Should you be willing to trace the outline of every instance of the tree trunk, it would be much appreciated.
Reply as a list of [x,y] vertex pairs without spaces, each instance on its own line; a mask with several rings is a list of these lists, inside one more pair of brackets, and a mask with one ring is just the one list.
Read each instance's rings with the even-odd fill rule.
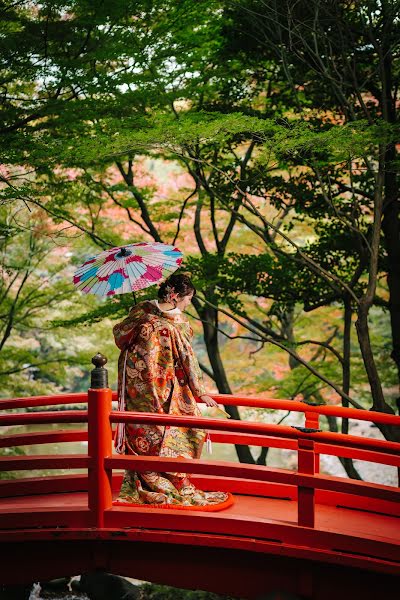
[[[367,290],[359,300],[356,325],[359,344],[372,395],[372,410],[393,414],[395,413],[385,400],[381,383],[373,353],[370,339],[368,319],[369,311],[374,301],[376,290],[377,280],[382,217],[383,213],[383,194],[387,145],[379,144],[379,168],[376,176],[374,196],[374,218],[372,226],[371,247],[371,252]],[[400,433],[395,426],[377,425],[386,439],[394,441],[400,440]]]
[[[344,302],[344,320],[343,343],[342,383],[342,389],[348,396],[350,391],[350,377],[351,373],[350,368],[351,346],[351,337],[352,311],[351,300],[349,297],[345,297]],[[349,477],[355,479],[360,480],[362,479],[355,467],[351,458],[339,457],[339,459]],[[348,434],[349,430],[349,420],[343,417],[341,430],[342,434]],[[346,399],[342,398],[342,405],[347,408],[349,404]],[[330,428],[332,424],[328,421]]]
[[269,447],[262,447],[262,448],[256,462],[257,465],[261,465],[266,466],[267,462],[267,457],[269,449]]
[[[204,340],[218,391],[222,394],[232,394],[227,378],[223,363],[220,354],[218,338],[218,311],[210,307],[203,308],[196,301],[194,304],[199,315],[202,320]],[[240,463],[256,464],[248,445],[235,445],[236,452]],[[237,406],[226,406],[227,413],[234,419],[241,420]]]
[[[395,143],[391,141],[386,145],[384,159],[384,199],[382,229],[385,237],[385,244],[388,260],[388,274],[387,279],[389,291],[389,306],[393,344],[391,356],[397,366],[399,383],[399,396],[400,394],[400,219],[399,186],[396,165],[397,152]],[[397,121],[397,82],[393,72],[394,58],[393,54],[394,46],[395,18],[396,8],[390,3],[382,2],[382,31],[386,33],[381,38],[380,67],[381,90],[380,101],[380,108],[384,119],[393,126]]]
[[[340,462],[345,470],[348,477],[358,480],[362,480],[362,479],[358,472],[355,468],[351,459],[346,458],[342,457],[338,457]],[[331,415],[326,415],[327,420],[329,428],[329,431],[336,433],[338,432],[338,426],[336,417]]]
[[396,156],[396,150],[394,144],[389,144],[385,156],[385,202],[384,206],[382,227],[387,255],[388,272],[387,279],[389,291],[389,308],[391,324],[392,340],[392,348],[391,357],[397,366],[399,383],[399,397],[400,395],[400,209],[398,183],[394,167]]
[[[288,309],[283,312],[280,316],[281,328],[281,334],[287,341],[292,347],[295,347],[295,340],[293,324],[294,324],[294,305]],[[288,360],[290,369],[291,371],[300,365],[296,358],[289,354]]]
[[360,348],[372,395],[372,410],[387,412],[391,412],[385,401],[381,383],[372,351],[371,343],[369,333],[368,316],[369,308],[362,299],[360,303],[357,316],[356,327]]
[[[362,301],[358,311],[358,317],[356,322],[356,326],[358,337],[360,347],[371,390],[373,402],[372,410],[383,412],[390,414],[394,414],[393,410],[385,401],[381,384],[375,361],[373,356],[369,334],[368,321],[368,309]],[[393,426],[377,424],[378,427],[387,440],[396,441],[400,441],[400,433],[397,428]]]

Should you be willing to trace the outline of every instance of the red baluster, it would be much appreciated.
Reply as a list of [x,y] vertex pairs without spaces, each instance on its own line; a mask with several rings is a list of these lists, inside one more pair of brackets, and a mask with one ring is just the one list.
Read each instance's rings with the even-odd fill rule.
[[[305,428],[319,429],[319,414],[315,412],[307,412],[306,410],[305,415]],[[320,457],[319,453],[315,453],[315,473],[319,473],[320,471]]]
[[[298,486],[298,524],[301,526],[310,527],[314,527],[315,523],[315,492],[314,488],[303,486]],[[315,475],[315,461],[314,444],[313,440],[304,439],[300,438],[298,441],[298,473],[302,474]]]

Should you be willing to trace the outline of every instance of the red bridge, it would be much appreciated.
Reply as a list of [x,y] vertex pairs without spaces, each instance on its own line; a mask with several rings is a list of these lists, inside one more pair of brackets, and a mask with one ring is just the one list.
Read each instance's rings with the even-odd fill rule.
[[[400,444],[383,440],[319,431],[319,417],[325,415],[362,420],[392,427],[400,426],[400,416],[333,406],[314,406],[301,402],[228,396],[213,396],[221,404],[293,411],[304,413],[304,428],[262,423],[112,411],[112,401],[116,396],[109,388],[96,389],[92,387],[87,393],[1,400],[0,426],[59,424],[61,429],[51,432],[5,434],[0,439],[1,448],[88,440],[88,454],[31,455],[1,456],[1,471],[68,469],[83,469],[85,473],[33,478],[7,479],[0,480],[0,504],[1,584],[28,583],[100,569],[112,573],[179,587],[207,590],[242,598],[278,598],[277,592],[313,600],[397,598],[400,580],[400,493],[398,488],[324,475],[319,472],[319,456],[323,454],[351,458],[400,467]],[[299,458],[296,471],[230,462],[112,455],[112,425],[121,421],[206,428],[215,442],[296,450]],[[121,469],[193,472],[196,485],[202,489],[231,491],[235,497],[235,504],[222,512],[207,512],[112,506],[112,497],[116,495],[121,481]],[[3,412],[28,407],[66,405],[87,402],[87,409],[38,412]],[[63,423],[87,423],[87,430],[62,430]]]

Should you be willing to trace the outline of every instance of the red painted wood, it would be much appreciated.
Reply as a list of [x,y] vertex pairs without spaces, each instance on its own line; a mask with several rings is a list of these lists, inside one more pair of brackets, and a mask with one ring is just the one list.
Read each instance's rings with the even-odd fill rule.
[[302,474],[281,469],[276,469],[255,465],[249,465],[240,463],[163,458],[146,456],[115,456],[105,460],[106,467],[136,470],[141,471],[152,470],[188,472],[221,477],[232,477],[260,481],[268,481],[281,484],[294,485],[373,497],[395,502],[400,501],[400,489],[392,487],[317,474],[313,475]]
[[337,447],[333,444],[317,443],[316,441],[315,446],[315,451],[320,454],[331,455],[341,457],[346,457],[370,462],[381,463],[393,466],[400,467],[400,453],[398,454],[382,453],[370,450],[363,449],[349,448],[342,446]]
[[10,399],[0,399],[0,410],[5,410],[38,406],[70,404],[87,403],[87,393],[74,393],[70,394],[64,394],[49,396],[23,397]]
[[[364,600],[375,600],[379,598],[396,598],[399,579],[382,571],[369,573],[362,569],[362,559],[353,556],[351,568],[342,564],[340,554],[324,564],[319,560],[301,556],[300,548],[296,557],[273,555],[277,547],[268,542],[248,541],[244,549],[224,549],[222,539],[216,538],[212,547],[204,536],[200,536],[196,545],[191,544],[189,533],[174,534],[175,544],[168,544],[165,533],[150,531],[123,532],[112,529],[104,539],[95,540],[86,537],[83,530],[81,537],[67,538],[68,532],[61,532],[56,553],[54,549],[54,540],[44,540],[36,541],[28,538],[24,546],[24,556],[40,555],[43,559],[36,569],[28,559],[25,569],[20,569],[21,583],[28,583],[36,578],[42,581],[69,574],[67,566],[74,572],[104,570],[118,574],[175,586],[199,589],[246,599],[264,598],[278,600],[277,591],[315,600],[352,600],[360,598]],[[10,577],[18,574],[16,567],[20,561],[20,541],[9,543],[7,555],[2,561],[5,573]]]
[[61,411],[57,412],[43,411],[44,412],[30,413],[21,413],[0,415],[0,426],[10,426],[36,424],[59,423],[83,423],[87,422],[87,411]]
[[[198,488],[213,491],[227,491],[235,494],[257,496],[268,498],[275,498],[287,501],[297,501],[297,486],[275,483],[268,481],[256,481],[244,479],[238,479],[231,477],[215,477],[204,475],[193,474],[191,478]],[[317,489],[315,491],[315,502],[320,505],[327,505],[344,508],[350,510],[360,510],[367,513],[391,516],[400,517],[400,502],[396,501],[390,501],[369,497],[364,497],[348,493]],[[115,489],[119,489],[117,483],[116,477],[115,485]]]
[[2,436],[0,436],[0,448],[30,445],[66,442],[87,441],[87,431],[81,430],[66,430],[64,431],[60,430],[56,432],[37,432],[17,434]]
[[[400,567],[398,530],[397,537],[376,534],[373,540],[362,532],[357,536],[357,526],[352,532],[344,530],[344,521],[345,517],[351,524],[355,514],[344,515],[344,511],[327,510],[323,516],[325,522],[323,527],[316,528],[298,527],[295,522],[295,506],[291,506],[292,502],[283,502],[279,500],[260,500],[258,504],[265,507],[265,514],[255,514],[253,498],[239,497],[236,502],[243,502],[240,515],[237,507],[218,513],[187,513],[182,517],[179,511],[156,509],[148,511],[139,508],[121,509],[115,507],[106,514],[106,526],[113,528],[125,526],[147,529],[163,529],[169,537],[175,532],[183,531],[209,534],[211,537],[220,535],[235,536],[249,539],[264,540],[286,546],[285,551],[289,546],[295,551],[299,548],[307,549],[309,553],[321,551],[355,554],[363,554],[366,560],[372,559],[397,562]],[[386,533],[391,524],[396,527],[397,519],[381,519],[381,523],[386,525]],[[365,515],[361,522],[367,529],[372,515]],[[281,519],[273,519],[278,513]],[[318,515],[320,522],[322,515]]]
[[[0,498],[20,496],[44,495],[53,493],[68,492],[88,492],[88,476],[83,474],[72,474],[70,475],[61,475],[36,478],[27,478],[4,480],[0,480]],[[211,491],[227,491],[237,494],[248,495],[251,490],[251,495],[292,500],[297,500],[297,488],[291,485],[285,485],[225,477],[221,478],[199,475],[193,475],[192,480],[199,488]],[[122,473],[113,475],[112,484],[113,493],[118,493],[122,480]],[[324,503],[322,498],[319,503]],[[393,514],[388,510],[388,514]]]
[[[257,496],[269,498],[279,498],[286,501],[297,501],[297,487],[290,485],[278,484],[270,482],[256,481],[226,477],[221,478],[202,475],[193,475],[192,480],[199,489],[228,491],[235,494]],[[88,491],[88,480],[87,475],[78,475],[72,474],[59,476],[5,480],[0,480],[0,498],[4,497],[46,494],[65,492],[75,492]],[[316,490],[316,502],[321,505],[328,505],[360,510],[374,514],[380,514],[400,517],[400,503],[386,501],[379,499],[323,490]],[[113,474],[112,486],[113,492],[117,493],[122,481],[122,473]]]
[[70,527],[90,527],[92,519],[91,513],[86,506],[72,507],[57,507],[59,508],[48,507],[44,510],[30,505],[29,512],[24,508],[11,508],[6,512],[0,511],[0,529],[9,533],[7,530],[11,530],[48,527],[55,527],[59,528]]
[[305,427],[310,428],[314,428],[319,429],[319,413],[313,412],[306,410],[305,413]]
[[[25,478],[4,480],[0,480],[0,498],[21,496],[44,495],[53,493],[68,492],[87,492],[88,488],[88,476],[85,474],[70,474],[68,475],[60,475],[35,478]],[[120,483],[119,476],[115,481]]]
[[[398,453],[388,457],[388,464],[398,466],[400,454],[399,444],[382,440],[376,440],[326,432],[315,434],[298,434],[296,429],[286,428],[282,431],[282,426],[274,426],[246,422],[231,422],[224,422],[223,426],[237,429],[243,427],[247,430],[259,429],[259,425],[264,425],[263,429],[271,430],[272,426],[274,434],[289,435],[293,438],[310,437],[319,436],[316,448],[318,452],[340,456],[352,456],[350,448],[354,448],[354,453],[358,450],[357,446],[361,446],[362,451],[366,446],[372,449],[371,455],[360,453],[353,457],[374,461],[380,457],[372,453],[378,451],[390,453],[393,449]],[[38,413],[7,415],[0,415],[0,424],[11,425],[40,423],[48,423],[85,422],[87,413],[79,411],[66,411],[62,413]],[[237,441],[243,443],[250,443],[256,445],[263,443],[271,447],[281,447],[295,449],[296,441],[275,438],[275,443],[270,436],[266,436],[263,442],[264,437],[259,434],[233,433],[235,437],[231,437],[229,432],[222,432],[218,430],[212,433],[212,439],[217,442]],[[331,445],[319,443],[321,438],[337,443],[345,443],[349,447],[341,450]],[[22,438],[16,434],[6,438],[10,445],[23,445]],[[148,422],[147,414],[143,413],[135,417],[136,413],[129,413],[130,417],[127,420],[140,422],[143,418]],[[222,426],[216,424],[216,419],[204,419],[207,428]],[[58,433],[47,433],[30,434],[33,440],[36,435],[40,440],[40,436],[57,436]],[[74,436],[82,435],[74,432],[69,432]],[[149,419],[161,416],[159,415],[152,415]],[[382,457],[378,462],[387,462]],[[176,417],[178,418],[191,419],[191,417]],[[11,442],[15,438],[18,444]],[[0,438],[0,446],[4,446],[1,442],[2,438]],[[113,419],[114,420],[123,420],[121,418]],[[40,443],[48,443],[44,441]]]
[[[144,535],[147,530],[159,530],[171,544],[175,533],[186,532],[193,536],[192,544],[196,544],[198,534],[208,535],[210,547],[219,539],[228,547],[233,547],[233,536],[240,543],[266,542],[276,548],[271,551],[280,555],[301,550],[307,552],[310,559],[320,552],[331,556],[342,555],[342,562],[346,564],[346,556],[359,553],[364,565],[373,568],[390,561],[399,565],[400,533],[396,526],[399,520],[373,515],[362,515],[329,507],[318,509],[316,529],[296,527],[296,503],[286,501],[237,496],[234,506],[220,513],[184,513],[180,511],[157,509],[150,510],[114,507],[106,512],[105,530],[91,529],[81,535],[86,538],[107,539],[110,535],[108,528],[119,530],[114,533],[121,541],[128,536],[132,528],[138,528]],[[28,530],[44,522],[47,527],[55,526],[56,512],[53,507],[59,496],[54,499],[45,496],[44,498],[20,499],[18,503],[11,498],[8,504],[0,503],[0,527],[7,526],[6,514],[15,522],[21,522]],[[61,508],[60,524],[74,528],[70,520],[77,508],[84,508],[85,496],[79,493],[76,500],[69,494],[63,494],[59,501],[59,505],[70,502],[68,509]],[[19,532],[0,532],[0,539],[9,540]],[[52,539],[52,534],[42,529],[38,533],[38,538]],[[73,537],[73,531],[64,531],[65,536]],[[31,503],[36,500],[36,506]]]
[[397,488],[347,479],[334,477],[329,477],[317,474],[313,476],[300,474],[294,478],[298,480],[298,485],[302,485],[316,489],[326,490],[341,493],[352,494],[395,502],[399,502],[400,498],[400,490]]
[[37,469],[72,469],[80,468],[84,469],[89,467],[89,460],[88,456],[81,454],[68,454],[64,455],[35,455],[29,456],[25,455],[19,456],[0,456],[0,471],[28,470]]
[[210,437],[213,443],[217,443],[240,444],[257,446],[297,450],[297,441],[289,439],[273,437],[265,435],[232,432],[215,430],[210,432]]
[[[314,488],[302,485],[298,487],[298,524],[307,527],[314,527],[315,521],[315,492]],[[315,473],[315,460],[314,443],[312,440],[300,439],[298,441],[298,472],[304,474],[313,476]]]
[[104,527],[104,511],[112,506],[112,469],[105,465],[105,458],[112,456],[112,432],[109,418],[112,406],[111,395],[111,389],[89,389],[88,394],[88,451],[90,458],[90,465],[88,475],[89,508],[92,514],[93,522],[93,526],[100,528]]
[[343,509],[347,509],[350,511],[360,511],[367,514],[370,513],[373,518],[376,515],[391,516],[400,517],[400,501],[389,501],[371,497],[365,497],[357,495],[327,490],[316,489],[316,503],[320,505],[328,505]]
[[275,483],[268,481],[256,481],[248,479],[240,479],[232,477],[215,477],[206,475],[194,474],[190,478],[196,486],[203,490],[216,491],[223,491],[230,492],[235,495],[270,498],[280,499],[284,501],[297,501],[297,486]]
[[[352,458],[360,460],[386,464],[392,466],[400,467],[400,449],[398,454],[381,453],[372,450],[358,449],[352,447],[348,448],[344,446],[337,446],[330,444],[315,442],[315,452],[317,457],[321,454]],[[210,436],[212,442],[219,443],[244,444],[263,447],[270,447],[297,450],[297,440],[281,439],[262,435],[239,433],[234,433],[219,431],[211,431]],[[316,462],[316,472],[320,472],[318,471]]]
[[[305,414],[305,428],[312,428],[319,429],[319,414],[314,412],[306,411]],[[314,472],[319,474],[320,468],[320,458],[319,454],[315,452],[314,457]]]
[[325,405],[311,406],[306,403],[288,400],[278,399],[266,399],[254,398],[243,396],[224,394],[213,394],[212,396],[218,403],[229,406],[229,405],[265,408],[298,412],[313,412],[322,415],[329,415],[360,420],[372,421],[376,423],[400,425],[400,416],[374,411],[340,407],[335,405]]
[[388,441],[329,432],[304,433],[293,427],[253,422],[216,419],[147,413],[135,413],[130,411],[120,412],[112,411],[110,417],[111,422],[116,423],[120,422],[145,424],[172,425],[183,427],[195,427],[213,430],[218,430],[257,434],[264,434],[283,438],[298,439],[311,439],[315,441],[331,443],[348,447],[363,448],[396,454],[400,452],[400,444]]
[[[221,404],[228,406],[231,405],[274,409],[281,410],[287,410],[295,412],[314,413],[321,415],[329,415],[360,420],[372,421],[376,423],[389,424],[400,426],[400,416],[373,411],[348,408],[332,405],[325,405],[311,406],[305,403],[288,400],[269,398],[271,399],[264,399],[241,396],[234,396],[227,394],[216,394],[211,396]],[[78,394],[66,394],[54,396],[47,396],[29,397],[9,399],[0,399],[0,410],[20,407],[63,404],[82,402],[88,401],[86,394],[76,393]],[[114,390],[112,393],[112,400],[117,400],[117,394]]]
[[[18,543],[26,543],[29,530],[33,541],[70,540],[76,549],[78,541],[95,543],[94,558],[97,567],[109,566],[112,560],[103,541],[109,543],[114,537],[138,545],[138,551],[133,553],[136,565],[146,543],[152,547],[151,562],[158,544],[165,544],[164,554],[170,555],[172,546],[185,547],[193,565],[194,549],[203,545],[202,558],[216,547],[226,553],[230,551],[270,555],[268,560],[296,558],[298,567],[300,560],[333,563],[387,573],[400,572],[400,532],[398,519],[400,491],[394,488],[317,474],[318,456],[321,452],[397,465],[400,460],[400,445],[392,442],[324,432],[304,433],[294,428],[269,424],[147,414],[111,412],[111,401],[116,395],[109,390],[89,390],[89,394],[29,398],[0,401],[0,409],[57,404],[89,400],[88,411],[71,411],[0,415],[0,425],[82,422],[88,421],[89,456],[77,455],[0,457],[0,469],[9,470],[67,468],[87,468],[89,476],[41,478],[16,481],[0,481],[0,534],[8,551],[10,539],[23,529]],[[210,429],[214,441],[298,449],[298,472],[234,463],[146,457],[112,456],[111,439],[111,422],[128,422],[169,424]],[[112,477],[112,470],[126,468],[135,470],[182,471],[195,473],[194,480],[201,488],[234,491],[236,504],[221,513],[184,512],[176,510],[111,507],[111,494],[117,492],[122,474]],[[326,414],[395,425],[400,425],[400,418],[393,415],[326,406],[311,407],[303,403],[281,400],[215,396],[222,404],[293,410],[305,413],[305,426],[318,428],[319,415]],[[23,445],[82,439],[86,432],[59,432],[7,435],[0,438],[0,445]],[[189,567],[180,580],[193,583],[198,564]],[[298,592],[311,589],[309,580],[301,576],[295,587]],[[24,558],[42,564],[43,558],[35,553],[27,557],[24,544]],[[226,593],[229,578],[222,575],[221,582]],[[122,554],[130,560],[131,551]],[[53,565],[48,572],[55,576]]]

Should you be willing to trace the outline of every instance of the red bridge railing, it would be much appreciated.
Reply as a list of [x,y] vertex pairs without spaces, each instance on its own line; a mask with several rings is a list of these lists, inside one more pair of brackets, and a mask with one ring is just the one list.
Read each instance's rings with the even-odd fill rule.
[[[89,389],[87,394],[69,394],[0,400],[0,410],[5,411],[40,406],[50,406],[87,403],[87,410],[71,410],[0,414],[0,425],[8,426],[42,424],[87,423],[87,431],[65,431],[7,434],[0,437],[0,447],[6,447],[72,441],[88,441],[88,454],[0,456],[0,471],[42,469],[87,469],[88,512],[85,518],[89,526],[103,528],[112,505],[112,472],[116,469],[171,471],[187,472],[217,478],[231,478],[245,483],[247,495],[260,482],[293,486],[297,489],[298,521],[299,526],[314,527],[316,492],[323,490],[339,494],[349,494],[358,498],[361,506],[372,501],[395,507],[400,499],[400,490],[394,487],[328,476],[319,473],[319,454],[326,454],[380,463],[400,468],[400,443],[390,441],[323,431],[319,430],[319,417],[325,415],[368,421],[383,426],[400,427],[400,417],[384,413],[333,406],[311,406],[303,402],[224,395],[214,395],[220,404],[283,410],[304,413],[304,427],[297,427],[254,422],[164,415],[150,413],[120,412],[112,410],[112,401],[117,395],[105,386]],[[298,468],[295,472],[283,469],[275,469],[263,466],[217,461],[175,459],[141,456],[113,456],[112,443],[112,425],[119,422],[155,424],[208,429],[214,442],[236,444],[246,444],[296,450],[298,455]],[[0,495],[27,494],[52,491],[51,484],[47,478],[26,484],[23,480],[0,480]],[[101,365],[96,368],[105,371]]]

